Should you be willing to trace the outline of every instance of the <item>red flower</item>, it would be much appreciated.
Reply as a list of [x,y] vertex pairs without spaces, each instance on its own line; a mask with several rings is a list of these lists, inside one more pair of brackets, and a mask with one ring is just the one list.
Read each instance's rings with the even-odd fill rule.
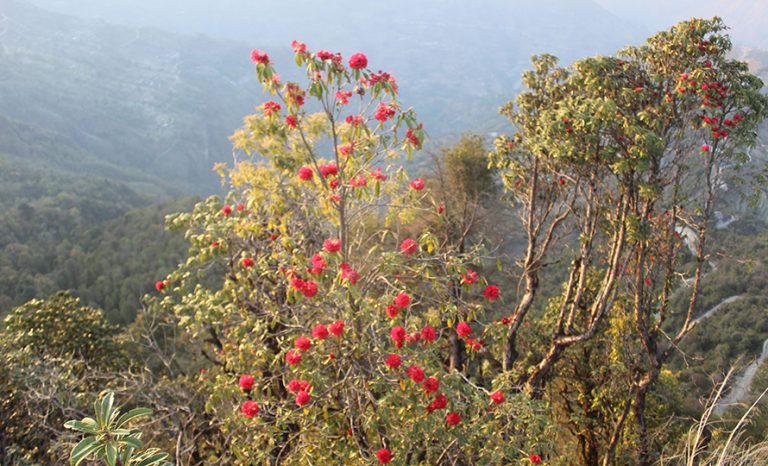
[[318,324],[313,328],[312,333],[313,337],[316,339],[320,340],[324,340],[328,337],[329,333],[327,328],[323,325],[322,324]]
[[503,393],[499,390],[496,391],[490,394],[491,401],[495,404],[500,404],[504,402],[505,401],[505,397]]
[[459,336],[463,338],[468,336],[470,335],[472,331],[471,327],[467,322],[463,321],[459,323],[458,323],[456,327],[456,331]]
[[367,180],[365,176],[361,175],[355,177],[350,180],[350,185],[354,187],[366,186],[367,184]]
[[429,413],[446,408],[447,406],[447,398],[442,394],[438,394],[432,402],[428,405],[427,410]]
[[461,418],[459,414],[455,412],[451,412],[447,414],[446,419],[446,423],[451,426],[455,426],[461,423]]
[[489,285],[485,288],[484,293],[484,297],[492,301],[499,298],[499,289],[497,286],[493,285]]
[[381,464],[387,464],[391,462],[392,458],[391,452],[387,449],[385,448],[381,448],[383,449],[378,450],[376,454],[378,462]]
[[434,341],[436,338],[436,330],[432,327],[428,325],[422,329],[421,334],[422,337],[425,341],[430,342]]
[[228,216],[232,213],[232,209],[230,205],[224,205],[221,210],[221,212],[224,214],[222,215]]
[[262,52],[257,49],[253,49],[251,52],[251,60],[256,63],[261,64],[265,64],[263,65],[269,64],[269,57],[266,53]]
[[366,67],[368,63],[367,57],[362,53],[359,52],[352,55],[349,60],[349,64],[350,68],[355,69],[362,69]]
[[406,374],[410,377],[412,381],[416,383],[420,383],[424,380],[425,376],[424,371],[419,367],[415,365],[410,365],[406,371]]
[[346,280],[352,285],[356,284],[359,280],[360,276],[358,272],[348,266],[349,265],[345,263],[341,265],[347,265],[341,268],[341,278]]
[[477,272],[471,269],[467,269],[467,273],[462,273],[462,283],[467,284],[473,284],[477,282],[478,276]]
[[529,461],[533,464],[540,464],[541,462],[541,458],[539,454],[530,454],[529,457]]
[[295,400],[297,405],[302,406],[306,405],[310,400],[310,395],[307,391],[301,390],[296,395]]
[[425,185],[425,181],[421,178],[417,178],[413,180],[412,180],[410,184],[411,188],[417,191],[419,191],[423,189]]
[[345,118],[345,122],[352,125],[356,128],[362,123],[363,123],[364,119],[362,116],[358,115],[354,116],[350,115]]
[[312,345],[311,340],[305,336],[301,336],[296,339],[294,347],[301,352],[304,352],[310,349]]
[[287,126],[292,128],[296,128],[298,123],[297,118],[293,115],[287,115],[284,121]]
[[336,94],[336,98],[339,104],[343,105],[347,105],[349,102],[349,98],[354,94],[350,91],[337,91]]
[[390,336],[394,343],[396,344],[397,348],[401,348],[406,337],[406,333],[404,328],[400,326],[396,326],[391,329]]
[[409,238],[404,240],[401,244],[400,249],[403,254],[410,255],[414,254],[417,250],[418,246],[416,242],[412,239]]
[[310,298],[314,297],[317,293],[318,287],[316,283],[311,281],[305,281],[301,289],[302,294],[306,297]]
[[293,366],[300,364],[301,360],[302,357],[300,352],[298,351],[288,351],[285,358],[287,363]]
[[378,106],[374,115],[375,119],[382,123],[386,122],[390,118],[394,116],[396,112],[395,107],[391,105],[387,105],[383,102],[380,102]]
[[374,179],[380,181],[386,181],[388,177],[382,173],[380,166],[379,168],[376,168],[376,170],[370,172],[369,175]]
[[430,377],[424,382],[423,386],[424,390],[428,393],[432,393],[436,392],[439,388],[439,382],[436,378],[432,377]]
[[337,188],[338,187],[340,183],[338,179],[332,179],[329,183],[330,188],[333,189]]
[[321,174],[324,177],[334,176],[338,174],[338,168],[336,164],[334,163],[330,163],[332,164],[323,165],[319,165],[318,167]]
[[249,268],[254,266],[255,264],[254,260],[251,258],[247,257],[243,259],[242,259],[241,263],[244,268]]
[[239,379],[239,385],[242,390],[246,391],[250,391],[253,387],[254,383],[254,379],[252,376],[248,375],[242,375]]
[[158,292],[164,291],[163,290],[165,286],[165,282],[161,280],[158,280],[157,282],[156,280],[155,287]]
[[400,308],[407,308],[410,304],[410,298],[408,294],[404,293],[400,293],[395,297],[394,302],[395,305]]
[[314,274],[319,274],[328,266],[320,254],[316,254],[311,258],[311,262],[312,268],[311,266],[310,272]]
[[329,326],[329,330],[331,334],[337,337],[340,337],[343,333],[343,329],[344,331],[345,323],[342,321],[338,321],[338,320],[334,322]]
[[445,205],[441,203],[438,207],[437,210],[437,214],[439,215],[443,214],[443,213],[445,209]]
[[295,53],[299,54],[300,53],[306,53],[307,49],[307,47],[305,43],[295,40],[291,41],[291,45]]
[[388,355],[385,361],[386,365],[392,369],[396,369],[400,367],[401,363],[401,359],[399,355],[395,354],[391,354],[389,355]]
[[710,146],[707,144],[703,144],[701,147],[701,151],[704,152],[708,152],[710,150]]
[[386,309],[386,313],[388,318],[394,318],[399,314],[399,310],[397,306],[393,305],[388,305]]
[[280,104],[274,101],[268,101],[263,104],[263,112],[266,117],[271,117],[274,113],[278,112],[282,109],[281,108]]
[[413,129],[409,128],[406,132],[406,141],[411,145],[417,148],[421,147],[421,142],[419,138],[414,134]]
[[246,417],[250,419],[257,415],[260,410],[259,406],[255,401],[248,400],[243,403],[241,407],[241,411]]
[[312,179],[314,174],[313,170],[310,167],[304,166],[298,170],[298,178],[304,181],[308,181]]
[[332,253],[338,252],[340,250],[341,244],[340,240],[338,239],[328,239],[324,241],[323,247],[325,251]]

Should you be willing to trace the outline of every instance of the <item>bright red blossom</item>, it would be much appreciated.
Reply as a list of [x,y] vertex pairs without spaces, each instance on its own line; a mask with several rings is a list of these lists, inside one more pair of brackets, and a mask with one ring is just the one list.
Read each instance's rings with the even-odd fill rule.
[[280,111],[281,107],[279,103],[270,100],[270,101],[265,102],[262,107],[263,107],[263,112],[266,117],[270,117],[275,113]]
[[259,405],[255,402],[250,400],[248,400],[243,403],[241,407],[241,411],[246,418],[250,419],[254,417],[259,413],[260,409]]
[[299,54],[300,53],[306,53],[307,49],[307,47],[305,43],[295,40],[291,41],[291,45],[295,53]]
[[425,374],[423,370],[419,367],[415,365],[410,365],[406,371],[406,374],[410,377],[413,382],[417,383],[421,383],[425,378]]
[[350,68],[355,69],[362,69],[367,67],[368,61],[366,56],[362,53],[359,52],[352,55],[349,60],[349,64]]
[[477,282],[478,276],[477,272],[471,269],[467,269],[466,273],[462,273],[462,283],[467,284],[473,284]]
[[461,418],[459,414],[455,412],[451,412],[446,415],[446,423],[451,426],[455,426],[461,423]]
[[406,332],[404,328],[400,326],[396,326],[391,329],[390,336],[392,340],[398,348],[401,348],[404,341],[406,337]]
[[467,322],[463,321],[459,323],[458,323],[456,327],[456,331],[459,336],[463,338],[468,336],[470,335],[472,331],[471,327]]
[[288,383],[287,388],[288,390],[295,393],[300,391],[304,391],[308,392],[311,384],[307,381],[293,379]]
[[288,351],[285,358],[287,363],[293,366],[300,364],[301,360],[302,357],[300,352],[298,351]]
[[301,336],[296,339],[294,347],[300,351],[304,352],[310,349],[312,345],[311,340],[305,336]]
[[165,286],[165,285],[164,281],[160,280],[158,280],[157,282],[156,280],[155,287],[158,292],[164,291],[163,290]]
[[393,305],[388,305],[386,309],[386,313],[388,318],[394,318],[399,314],[399,310],[397,306]]
[[435,340],[437,336],[436,331],[433,327],[427,325],[423,328],[421,332],[421,336],[425,341],[430,342],[434,341]]
[[389,355],[388,355],[385,361],[386,365],[392,369],[396,369],[400,367],[401,363],[401,359],[399,355],[395,354],[391,354]]
[[307,391],[301,390],[296,395],[295,400],[297,405],[302,406],[303,406],[309,403],[310,399],[310,395]]
[[325,340],[329,335],[328,329],[323,325],[322,324],[318,324],[313,328],[312,333],[313,337],[316,339],[321,340]]
[[506,400],[505,399],[504,393],[499,390],[496,391],[490,394],[490,398],[493,403],[498,405],[502,403]]
[[417,191],[423,190],[425,186],[425,181],[421,178],[417,178],[413,180],[412,180],[410,184],[411,188]]
[[247,258],[249,257],[242,259],[241,263],[244,268],[249,268],[254,266],[255,264],[254,260],[251,258]]
[[304,181],[308,181],[312,179],[314,175],[313,171],[310,167],[304,166],[300,168],[299,169],[297,173],[298,178]]
[[345,323],[342,321],[338,321],[338,320],[334,322],[329,326],[329,330],[331,334],[337,337],[340,337],[343,333],[343,329],[344,331]]
[[436,392],[439,388],[439,382],[436,378],[432,377],[428,377],[430,378],[426,379],[423,385],[424,390],[428,393],[432,393]]
[[298,124],[297,118],[293,115],[287,115],[284,121],[287,126],[292,128],[296,128]]
[[400,246],[400,249],[403,254],[410,255],[414,254],[417,250],[418,246],[416,242],[412,239],[408,238],[403,241]]
[[375,115],[375,119],[382,123],[386,122],[390,118],[391,118],[395,115],[396,111],[395,106],[385,104],[384,102],[380,102],[376,110]]
[[221,211],[223,215],[228,216],[232,213],[232,208],[230,205],[226,205],[222,207]]
[[492,301],[499,298],[499,289],[497,286],[493,285],[489,285],[485,288],[484,293],[484,297]]
[[332,253],[338,252],[340,250],[341,244],[340,240],[338,239],[328,239],[324,241],[323,247],[325,251]]
[[253,49],[251,52],[251,59],[254,63],[266,65],[270,63],[269,57],[266,53],[262,52],[257,49]]
[[407,308],[410,304],[410,300],[411,302],[409,295],[405,293],[400,293],[395,297],[394,302],[395,305],[400,308]]
[[246,391],[250,391],[253,387],[254,383],[254,379],[252,376],[248,375],[242,375],[239,379],[239,385],[242,390]]
[[538,454],[530,454],[529,457],[529,461],[533,464],[540,464],[541,462],[541,456]]
[[376,454],[378,462],[381,464],[387,464],[391,462],[392,458],[391,451],[385,448],[381,448],[383,449],[378,450]]

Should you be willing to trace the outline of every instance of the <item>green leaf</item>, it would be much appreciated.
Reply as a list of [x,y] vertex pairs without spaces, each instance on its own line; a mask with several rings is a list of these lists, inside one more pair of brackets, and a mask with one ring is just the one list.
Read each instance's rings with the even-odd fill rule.
[[127,437],[120,440],[121,442],[126,444],[135,449],[139,449],[142,447],[142,443],[140,439],[135,437]]
[[102,424],[107,424],[109,420],[114,400],[114,392],[109,392],[104,398],[101,403],[100,408],[98,412],[101,418]]
[[89,418],[85,418],[81,421],[74,420],[68,421],[64,424],[65,428],[76,430],[87,433],[94,433],[98,431],[98,427],[94,419]]
[[105,459],[108,466],[115,466],[117,457],[117,450],[113,443],[110,442],[106,444],[105,449],[106,454]]
[[120,417],[117,422],[116,427],[119,428],[129,421],[136,418],[141,417],[148,416],[152,414],[152,410],[148,408],[136,408],[127,412]]
[[149,456],[135,465],[138,466],[151,466],[157,464],[166,459],[169,455],[166,453],[156,453],[156,454]]
[[72,450],[70,454],[70,465],[75,466],[79,465],[86,457],[101,447],[101,443],[97,441],[97,437],[86,437],[77,444]]

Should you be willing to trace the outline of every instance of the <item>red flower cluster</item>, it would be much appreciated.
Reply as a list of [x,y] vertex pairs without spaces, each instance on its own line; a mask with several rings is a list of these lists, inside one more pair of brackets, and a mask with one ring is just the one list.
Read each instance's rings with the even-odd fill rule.
[[393,105],[387,105],[383,102],[380,102],[376,110],[375,115],[375,119],[382,123],[386,122],[389,119],[395,116],[396,110]]
[[417,178],[413,180],[412,180],[410,184],[411,188],[417,191],[419,191],[423,190],[425,186],[425,181],[421,178]]
[[437,410],[446,409],[448,401],[446,397],[442,394],[438,394],[432,402],[427,407],[427,413],[431,413]]
[[359,115],[357,115],[353,116],[351,115],[346,117],[345,122],[352,125],[356,128],[362,123],[364,122],[364,118]]
[[324,165],[319,165],[318,168],[321,174],[325,178],[332,176],[336,176],[338,173],[338,166],[334,163]]
[[498,299],[500,294],[499,289],[497,286],[493,285],[489,285],[485,288],[484,293],[484,297],[487,299],[492,301]]
[[307,47],[305,43],[295,40],[294,39],[291,43],[294,53],[298,54],[302,54],[306,53],[307,49]]
[[428,325],[422,329],[421,333],[421,337],[427,342],[431,342],[435,340],[437,336],[436,331],[433,327],[432,327]]
[[230,205],[226,205],[222,207],[221,211],[224,216],[228,216],[232,213],[232,209]]
[[395,354],[391,354],[389,355],[388,355],[385,361],[386,365],[392,369],[396,369],[400,367],[401,363],[401,359],[399,355]]
[[396,296],[394,300],[394,304],[399,308],[407,308],[410,304],[411,300],[409,295],[405,293],[401,293]]
[[245,417],[250,419],[254,417],[259,413],[260,409],[259,405],[255,402],[250,400],[248,400],[243,403],[241,407],[241,411],[245,416]]
[[541,462],[541,456],[538,454],[530,454],[529,457],[529,461],[533,464],[540,464]]
[[471,269],[467,269],[466,273],[462,273],[462,283],[467,284],[474,284],[477,282],[478,276],[477,272]]
[[300,390],[296,395],[295,400],[297,405],[299,406],[303,406],[309,403],[310,401],[310,394],[306,391]]
[[329,336],[329,332],[327,328],[323,325],[322,324],[318,324],[313,328],[312,333],[313,337],[318,340],[324,340]]
[[390,463],[392,459],[392,456],[391,451],[385,448],[381,448],[383,449],[378,450],[376,454],[378,462],[381,464],[386,464]]
[[328,239],[324,241],[323,246],[324,250],[330,253],[335,253],[340,251],[341,245],[341,241],[338,239]]
[[301,391],[309,392],[310,388],[310,383],[307,381],[292,379],[286,387],[290,392],[295,393]]
[[355,270],[350,267],[348,263],[343,263],[339,265],[341,272],[341,276],[342,280],[347,280],[350,284],[355,285],[358,281],[360,277],[359,273]]
[[366,56],[362,53],[356,53],[351,56],[349,60],[349,64],[350,68],[355,69],[362,69],[367,67],[368,61]]
[[416,242],[412,239],[409,238],[404,240],[401,244],[400,249],[403,254],[410,255],[414,254],[417,250],[418,246]]
[[388,177],[382,173],[381,168],[376,168],[376,169],[370,172],[369,175],[374,179],[380,181],[386,181]]
[[301,363],[301,361],[302,357],[300,352],[298,351],[288,351],[285,358],[287,363],[293,366],[295,366]]
[[499,390],[496,391],[490,394],[490,398],[493,403],[497,405],[502,403],[506,400],[505,399],[504,393]]
[[310,339],[305,336],[301,336],[296,339],[296,340],[294,345],[296,349],[302,352],[305,352],[311,348],[312,344]]
[[455,426],[461,423],[461,418],[459,414],[455,412],[451,412],[447,414],[446,419],[446,423],[451,426]]
[[386,313],[388,318],[394,318],[399,314],[399,310],[397,306],[393,305],[388,305],[386,309]]
[[254,385],[254,379],[252,376],[248,375],[242,375],[239,379],[239,385],[241,389],[247,392],[251,390],[253,390],[252,389]]
[[338,337],[342,336],[345,325],[346,324],[342,321],[337,321],[339,320],[335,321],[329,326],[329,330],[331,334],[337,337]]
[[320,274],[327,266],[326,262],[324,260],[320,254],[315,254],[311,259],[311,267],[309,272],[316,275]]
[[459,323],[458,323],[456,327],[456,331],[458,335],[459,336],[463,338],[467,337],[471,334],[472,330],[470,325],[467,322],[463,321]]
[[266,117],[271,117],[275,113],[280,111],[281,107],[279,103],[270,100],[264,103],[262,107],[263,108],[263,112]]
[[251,52],[251,59],[254,63],[266,65],[270,63],[269,57],[266,53],[262,52],[257,49],[253,49]]
[[313,171],[310,167],[304,166],[300,168],[299,169],[297,173],[298,178],[304,181],[308,181],[312,179],[314,175]]
[[423,370],[419,367],[415,365],[411,365],[406,369],[406,373],[411,379],[414,383],[420,383],[425,379],[425,374]]
[[254,260],[251,258],[247,257],[243,259],[242,259],[241,263],[244,268],[249,268],[254,266],[255,264]]
[[424,390],[428,393],[433,393],[438,391],[440,383],[437,379],[433,377],[428,377],[425,381],[423,385]]
[[402,347],[404,342],[406,338],[406,332],[404,328],[400,326],[394,326],[390,332],[390,336],[392,340],[395,344],[398,349]]

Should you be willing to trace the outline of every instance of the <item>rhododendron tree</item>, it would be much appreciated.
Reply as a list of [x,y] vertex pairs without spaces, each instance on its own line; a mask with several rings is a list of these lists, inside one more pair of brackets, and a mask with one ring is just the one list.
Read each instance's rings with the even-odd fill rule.
[[456,324],[489,320],[504,292],[476,272],[479,247],[441,240],[426,228],[404,234],[415,220],[430,217],[439,223],[438,203],[422,178],[410,178],[399,162],[423,145],[425,134],[413,111],[401,105],[394,76],[369,70],[367,56],[355,53],[345,65],[342,55],[325,51],[313,52],[304,44],[294,43],[296,63],[307,71],[305,82],[281,82],[269,56],[260,50],[252,53],[257,75],[269,97],[256,114],[246,117],[242,128],[231,137],[239,154],[232,167],[217,167],[231,187],[224,204],[245,206],[242,210],[222,209],[222,202],[214,197],[198,204],[192,213],[177,215],[170,223],[184,230],[192,245],[190,259],[169,277],[173,290],[166,288],[160,299],[178,315],[183,326],[203,343],[201,351],[213,364],[206,378],[210,413],[223,430],[231,433],[230,447],[221,459],[253,464],[408,464],[453,462],[499,464],[526,460],[526,451],[551,449],[543,404],[513,390],[509,378],[480,373],[481,359],[460,373],[451,362],[452,349],[465,343],[454,339]]

